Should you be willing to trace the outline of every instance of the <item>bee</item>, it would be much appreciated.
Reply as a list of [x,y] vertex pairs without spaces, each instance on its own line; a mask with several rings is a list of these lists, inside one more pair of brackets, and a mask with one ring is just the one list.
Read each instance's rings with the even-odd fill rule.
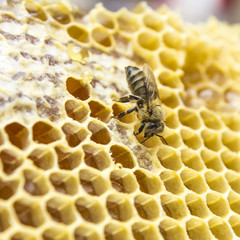
[[116,117],[118,119],[132,112],[136,111],[138,117],[141,121],[141,125],[136,133],[134,132],[135,136],[141,133],[145,126],[144,139],[141,143],[145,142],[150,138],[155,135],[163,139],[166,144],[168,144],[163,136],[157,134],[163,132],[164,128],[164,122],[165,117],[161,107],[161,103],[154,74],[148,64],[144,63],[142,71],[138,68],[133,66],[129,66],[125,67],[126,79],[130,90],[132,94],[128,96],[124,96],[119,99],[119,102],[129,102],[134,101],[136,102],[136,106],[121,113]]

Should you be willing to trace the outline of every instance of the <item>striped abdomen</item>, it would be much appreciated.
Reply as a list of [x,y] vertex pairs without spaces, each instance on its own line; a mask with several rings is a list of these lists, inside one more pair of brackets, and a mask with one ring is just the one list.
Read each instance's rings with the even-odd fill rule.
[[144,99],[144,98],[146,99],[147,92],[146,85],[145,80],[146,82],[146,76],[143,71],[136,67],[129,66],[125,68],[126,76],[127,81],[130,89],[133,94],[134,95],[138,96]]

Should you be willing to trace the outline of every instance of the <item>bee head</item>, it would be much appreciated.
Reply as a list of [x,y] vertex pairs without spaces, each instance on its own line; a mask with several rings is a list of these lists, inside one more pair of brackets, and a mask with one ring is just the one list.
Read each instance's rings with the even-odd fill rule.
[[163,132],[164,128],[164,124],[162,122],[158,123],[150,122],[146,124],[145,132],[144,136],[145,138],[150,137],[156,134]]

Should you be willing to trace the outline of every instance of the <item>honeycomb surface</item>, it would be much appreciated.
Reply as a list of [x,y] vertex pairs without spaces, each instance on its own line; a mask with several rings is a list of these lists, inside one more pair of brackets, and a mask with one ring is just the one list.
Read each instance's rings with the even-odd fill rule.
[[[67,1],[33,1],[9,0],[1,1],[0,14],[0,191],[0,240],[131,240],[184,239],[201,240],[212,239],[227,240],[240,238],[240,104],[240,27],[227,25],[212,19],[205,23],[193,26],[183,22],[179,16],[165,7],[155,10],[142,3],[131,11],[124,8],[112,13],[99,4],[85,16]],[[166,118],[163,136],[167,140],[168,146],[155,136],[142,144],[143,135],[136,137],[131,133],[141,125],[134,113],[117,120],[112,117],[131,107],[132,103],[123,104],[114,101],[129,93],[123,68],[129,65],[141,66],[146,62],[153,68]]]

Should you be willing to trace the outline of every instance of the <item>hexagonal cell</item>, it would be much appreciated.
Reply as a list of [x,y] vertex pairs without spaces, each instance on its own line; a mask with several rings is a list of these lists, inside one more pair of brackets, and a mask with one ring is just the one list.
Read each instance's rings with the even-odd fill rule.
[[204,240],[209,239],[207,240],[213,239],[212,235],[207,224],[204,222],[198,219],[192,218],[186,222],[186,228],[188,235],[191,240]]
[[141,222],[137,222],[132,225],[132,232],[135,240],[159,240],[159,237],[158,232],[153,224],[149,223]]
[[181,173],[180,175],[183,182],[186,187],[191,190],[199,194],[201,194],[207,191],[208,189],[203,178],[202,177],[199,173],[190,169],[184,169]]
[[239,124],[240,120],[240,116],[238,114],[234,114],[228,113],[227,115],[223,115],[222,118],[222,119],[227,127],[232,130],[235,131],[240,131],[240,126]]
[[154,220],[158,218],[160,214],[160,210],[157,202],[153,197],[146,195],[142,194],[138,194],[134,199],[134,204],[140,217],[147,220]]
[[74,239],[77,240],[100,240],[102,239],[94,228],[94,226],[89,226],[85,224],[81,224],[80,226],[75,229],[74,234]]
[[108,240],[129,240],[131,239],[129,233],[126,228],[126,227],[121,224],[117,223],[110,223],[106,225],[104,229],[105,239]]
[[162,221],[161,221],[159,225],[159,229],[162,235],[165,240],[174,240],[172,239],[184,240],[188,239],[184,229],[180,226],[179,225],[176,220],[170,219],[166,219]]
[[83,196],[85,197],[81,197],[76,200],[75,205],[78,211],[84,220],[91,222],[96,224],[102,222],[105,218],[106,216],[105,211],[103,207],[98,200],[92,197],[88,196]]
[[212,112],[206,109],[205,109],[201,111],[200,114],[205,125],[209,128],[216,130],[220,130],[223,126],[222,122],[220,120],[215,113]]
[[184,128],[186,129],[181,129],[181,136],[183,141],[185,145],[192,149],[196,150],[202,146],[202,140],[196,131],[194,131],[190,129]]
[[110,153],[115,163],[120,163],[123,167],[128,168],[134,168],[135,166],[135,161],[130,151],[126,148],[119,145],[112,145],[110,149]]
[[50,180],[56,191],[58,191],[58,192],[70,195],[74,195],[78,193],[78,182],[77,180],[72,174],[64,172],[52,172],[50,176]]
[[73,100],[69,100],[65,102],[65,109],[68,116],[69,117],[81,123],[82,122],[84,122],[87,118],[89,111],[87,107],[82,103],[78,101]]
[[181,150],[181,158],[184,165],[194,170],[199,171],[203,170],[204,169],[204,165],[200,157],[196,152],[191,149],[187,148]]
[[87,100],[90,96],[90,88],[83,79],[77,79],[72,77],[68,77],[66,81],[66,87],[68,92],[76,98],[82,100],[82,101]]
[[159,160],[162,166],[168,169],[174,170],[176,171],[180,169],[181,169],[182,165],[181,159],[179,155],[174,149],[170,148],[167,146],[160,146],[160,147],[157,153],[158,160]]
[[227,202],[220,194],[216,193],[208,193],[206,197],[207,204],[210,211],[216,215],[222,217],[226,216],[229,212],[229,206]]
[[160,196],[161,202],[162,207],[166,214],[168,216],[175,219],[181,219],[187,216],[188,215],[188,211],[184,201],[182,199],[178,198],[174,195],[168,195],[164,194]]
[[114,29],[116,26],[115,18],[112,16],[111,12],[109,12],[105,9],[101,9],[103,10],[100,10],[90,12],[91,17],[93,22],[97,22],[101,24],[104,27],[110,29]]
[[110,175],[110,178],[112,185],[117,191],[130,194],[131,193],[132,193],[137,190],[138,185],[136,180],[132,174],[132,173],[124,169],[119,169],[112,171]]
[[88,135],[89,134],[87,130],[83,128],[80,128],[77,124],[69,123],[65,123],[62,127],[62,129],[66,137],[67,142],[70,147],[75,147],[81,143],[81,142],[85,140]]
[[39,121],[35,123],[32,128],[33,140],[37,142],[37,143],[48,144],[58,140],[61,139],[61,135],[58,129],[45,122],[41,121]]
[[164,171],[162,172],[161,172],[160,176],[162,180],[167,191],[168,191],[174,194],[180,194],[185,191],[185,189],[180,178],[176,172],[174,171]]
[[227,78],[225,73],[224,72],[223,68],[222,68],[213,62],[214,63],[212,63],[207,67],[206,71],[207,75],[210,80],[211,81],[215,82],[219,85],[221,85],[226,82]]
[[200,118],[197,114],[196,111],[192,111],[187,109],[179,109],[178,112],[179,119],[182,124],[195,130],[200,128],[202,124],[201,123]]
[[21,124],[17,123],[18,122],[14,122],[10,124],[9,123],[6,127],[5,125],[5,130],[8,135],[8,137],[11,143],[15,146],[22,150],[26,148],[29,144],[29,132],[27,128]]
[[232,191],[230,191],[228,197],[228,202],[231,209],[236,213],[240,215],[240,195]]
[[114,219],[118,220],[119,221],[127,221],[132,218],[133,214],[132,204],[130,202],[126,196],[122,194],[112,194],[108,196],[106,202],[106,206],[110,216]]
[[201,155],[202,159],[203,160],[205,164],[208,169],[212,169],[218,172],[222,171],[224,166],[219,156],[219,155],[212,151],[208,149],[204,149],[201,151]]
[[42,172],[30,169],[25,169],[23,172],[23,173],[25,180],[24,189],[30,194],[36,196],[40,196],[44,195],[49,191],[49,187],[45,176]]
[[51,4],[51,5],[47,7],[47,11],[52,17],[55,20],[61,24],[66,24],[70,23],[71,19],[70,18],[70,14],[69,10],[64,4],[58,3],[56,4]]
[[[131,108],[130,105],[124,104],[126,105],[124,105],[120,103],[115,103],[112,105],[113,115],[115,117],[117,116],[121,113]],[[117,120],[124,123],[131,123],[136,121],[137,119],[134,112],[131,113],[124,116]]]
[[160,179],[155,176],[151,173],[143,170],[136,170],[134,173],[136,177],[141,191],[148,194],[153,194],[151,195],[158,193],[160,190],[161,192],[162,186],[160,180]]
[[118,12],[117,20],[119,28],[121,31],[129,33],[132,33],[138,30],[139,26],[138,22],[138,18],[133,15],[132,12],[127,11],[126,9],[122,9],[122,10]]
[[104,122],[109,122],[110,118],[111,119],[110,115],[111,111],[108,107],[99,101],[96,101],[92,100],[88,102],[90,110],[91,110],[90,116],[98,119]]
[[209,129],[206,129],[201,132],[201,135],[204,142],[204,145],[209,149],[214,151],[218,151],[222,148],[222,144],[219,136],[219,132],[214,131]]
[[18,188],[19,184],[19,179],[15,179],[7,181],[3,180],[5,179],[0,178],[0,199],[6,200],[12,197],[16,192]]
[[89,41],[89,34],[87,30],[84,26],[77,24],[79,25],[75,24],[73,25],[69,25],[67,29],[67,32],[69,36],[78,41],[82,43],[88,43]]
[[221,173],[221,175],[213,171],[209,171],[205,173],[205,178],[208,185],[213,191],[216,191],[220,193],[226,193],[224,192],[228,191],[229,187],[226,181],[223,177]]
[[161,18],[160,15],[159,15],[154,12],[149,12],[151,13],[144,14],[143,19],[143,24],[147,27],[153,30],[158,32],[159,31],[163,28],[164,24],[164,19]]
[[213,235],[219,240],[231,240],[233,239],[233,235],[231,230],[227,223],[220,218],[219,218],[213,217],[215,218],[210,219],[208,223],[209,225],[209,227]]
[[160,61],[163,66],[172,70],[175,71],[180,67],[179,52],[175,51],[177,50],[172,49],[162,48],[165,50],[162,50],[159,54],[159,59]]
[[201,197],[194,193],[188,193],[185,198],[187,206],[192,216],[193,215],[194,215],[200,218],[204,218],[208,216],[210,212],[205,202]]
[[11,238],[11,240],[37,240],[37,238],[33,235],[27,232],[23,232],[19,231],[15,233],[14,233]]
[[102,47],[107,48],[108,48],[112,47],[114,43],[113,44],[113,39],[111,34],[110,34],[106,28],[99,26],[93,28],[91,34],[91,38],[93,42],[93,44],[99,47],[103,50]]
[[137,41],[138,43],[141,47],[150,51],[154,51],[159,48],[159,36],[155,33],[146,29],[145,30],[139,33],[137,37]]
[[59,168],[67,170],[71,170],[77,167],[78,167],[82,160],[82,153],[80,150],[72,151],[74,152],[69,151],[69,149],[63,146],[59,145],[60,146],[56,146],[55,149],[56,152],[58,157],[58,162]]
[[238,173],[232,172],[228,172],[225,174],[226,180],[227,178],[228,183],[232,189],[233,190],[237,193],[240,194],[240,177]]
[[68,199],[67,199],[62,196],[61,198],[57,197],[54,197],[48,200],[46,204],[46,207],[48,212],[51,216],[54,221],[62,223],[68,225],[75,221],[76,219],[76,218],[72,204],[72,201]]
[[168,87],[163,87],[159,89],[159,95],[160,93],[162,103],[169,107],[170,108],[175,108],[179,106],[180,104],[179,96],[172,90],[167,88]]
[[92,121],[88,123],[88,128],[92,133],[91,140],[99,144],[107,145],[111,140],[110,134],[109,133],[107,129],[99,122]]
[[0,153],[0,158],[2,162],[3,167],[3,171],[7,174],[11,174],[23,163],[23,159],[21,155],[17,152],[15,150],[9,149],[3,149]]
[[91,144],[87,144],[82,147],[84,152],[84,160],[87,165],[101,171],[109,167],[111,163],[111,160],[108,153],[105,150],[105,149],[100,146],[95,145]]
[[80,182],[83,188],[87,193],[92,195],[99,196],[103,194],[103,193],[107,191],[108,187],[107,181],[99,174],[99,172],[88,169],[81,169],[79,173]]
[[180,32],[176,31],[167,31],[169,32],[165,32],[162,37],[163,39],[163,41],[167,47],[177,49],[183,48],[182,47],[184,43],[184,41],[183,37],[182,37]]
[[42,236],[43,240],[70,240],[70,237],[68,232],[63,226],[59,227],[54,226],[47,228],[42,234]]
[[50,149],[46,147],[38,147],[40,148],[35,148],[28,156],[28,158],[32,160],[35,166],[36,166],[44,170],[47,170],[53,167],[54,163],[54,154],[51,149]]
[[235,216],[231,216],[229,219],[229,222],[235,234],[239,237],[240,237],[240,216],[238,215],[233,215]]
[[165,125],[169,128],[175,129],[179,127],[179,122],[178,117],[174,111],[172,109],[165,106]]
[[45,222],[45,218],[43,214],[43,211],[40,206],[38,202],[34,199],[24,198],[22,198],[14,202],[13,207],[14,205],[14,209],[19,220],[22,224],[34,227],[34,228],[38,228],[39,227]]
[[206,83],[206,85],[204,85],[198,89],[197,94],[197,99],[198,97],[200,101],[204,102],[207,106],[207,107],[211,109],[211,108],[215,109],[217,105],[218,107],[219,102],[221,102],[222,98],[222,94],[219,89],[213,86]]
[[164,133],[164,137],[168,144],[170,146],[174,148],[177,148],[181,146],[182,144],[182,142],[180,136],[176,131],[165,128]]
[[234,86],[231,86],[231,85],[226,89],[225,90],[224,94],[225,100],[231,109],[236,109],[238,112],[237,108],[238,110],[238,104],[240,97],[239,88],[238,90],[238,85]]
[[25,5],[25,8],[30,15],[43,21],[46,21],[47,20],[47,16],[45,12],[42,8],[41,6],[36,3],[31,1],[26,1],[24,7]]
[[182,76],[178,73],[173,71],[173,70],[165,68],[166,69],[161,69],[161,70],[158,76],[158,79],[162,85],[172,88],[181,89],[183,89],[183,83],[180,77]]
[[227,150],[226,150],[221,153],[221,157],[222,161],[227,168],[233,170],[237,172],[240,172],[240,158],[238,154],[231,152]]
[[230,150],[235,152],[239,152],[240,150],[240,140],[238,134],[234,133],[235,132],[226,131],[222,133],[222,141],[225,146]]
[[0,206],[0,233],[3,232],[8,229],[11,225],[10,215],[6,207],[2,206]]

